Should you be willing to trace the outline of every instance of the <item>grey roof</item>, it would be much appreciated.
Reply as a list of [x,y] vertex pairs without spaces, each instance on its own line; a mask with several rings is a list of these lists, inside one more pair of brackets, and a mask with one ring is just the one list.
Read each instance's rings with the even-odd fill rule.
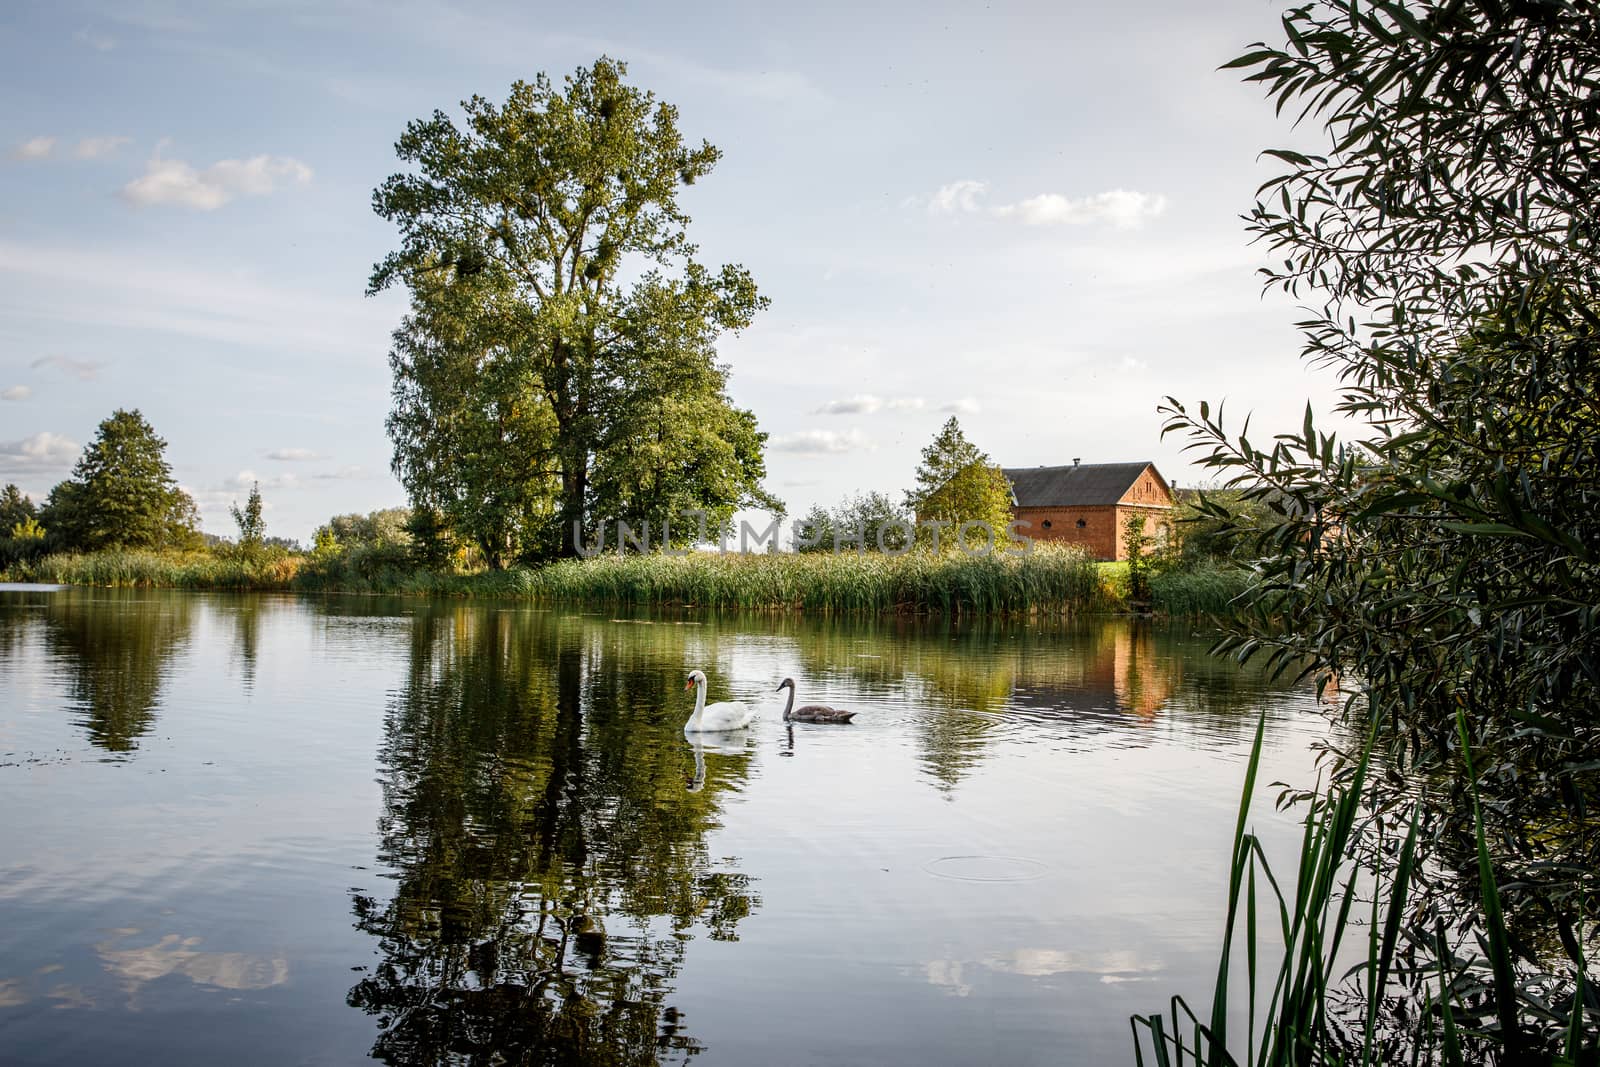
[[1110,505],[1118,502],[1151,463],[1147,461],[1126,463],[1086,464],[1024,468],[1002,468],[1003,472],[1012,485],[1014,499],[1018,507],[1083,506]]

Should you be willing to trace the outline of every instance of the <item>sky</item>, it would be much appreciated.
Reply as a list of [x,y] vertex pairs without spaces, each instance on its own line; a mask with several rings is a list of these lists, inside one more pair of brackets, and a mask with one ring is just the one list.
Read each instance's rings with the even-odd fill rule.
[[116,408],[139,408],[165,440],[176,480],[195,497],[208,532],[232,533],[228,507],[260,482],[270,534],[305,540],[329,516],[406,503],[388,464],[389,336],[404,310],[404,294],[363,295],[372,265],[397,245],[396,231],[370,211],[371,190],[400,167],[392,146],[407,122],[477,94],[502,101],[516,79],[564,75],[604,54],[628,63],[630,80],[678,107],[685,137],[717,144],[724,157],[683,199],[702,263],[744,263],[772,304],[750,329],[721,343],[732,398],[769,432],[767,485],[795,515],[869,489],[898,495],[911,484],[920,452],[951,414],[1001,466],[1153,460],[1174,483],[1200,482],[1179,438],[1160,438],[1162,399],[1220,402],[1258,427],[1298,428],[1305,404],[1331,409],[1334,380],[1300,361],[1296,306],[1260,288],[1261,256],[1240,221],[1269,170],[1261,149],[1308,142],[1252,88],[1218,67],[1256,40],[1278,40],[1278,2],[1148,3],[495,4],[265,0],[84,3],[23,0],[0,7],[0,479],[42,499]]

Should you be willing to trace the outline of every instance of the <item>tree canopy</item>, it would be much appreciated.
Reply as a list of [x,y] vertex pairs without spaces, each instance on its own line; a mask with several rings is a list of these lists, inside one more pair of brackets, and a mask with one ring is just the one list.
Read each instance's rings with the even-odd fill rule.
[[[957,418],[952,416],[922,453],[914,487],[906,493],[906,507],[915,513],[918,522],[944,522],[953,527],[942,543],[953,543],[963,522],[987,522],[997,541],[1004,544],[1011,519],[1011,487],[1003,473],[984,452],[966,438]],[[919,537],[929,536],[929,531],[918,529]]]
[[30,498],[21,492],[16,484],[7,484],[0,494],[0,536],[6,536],[18,525],[37,516],[37,509]]
[[413,310],[394,338],[393,467],[417,504],[437,510],[498,565],[512,558],[578,554],[597,520],[670,521],[680,509],[699,509],[725,524],[738,506],[778,504],[763,491],[765,433],[726,396],[727,371],[715,358],[720,335],[748,326],[767,302],[744,267],[710,269],[696,262],[678,192],[710,172],[720,153],[711,144],[687,145],[679,131],[677,110],[625,81],[626,65],[602,58],[556,85],[543,75],[514,85],[503,107],[476,96],[464,103],[465,127],[441,112],[409,124],[395,149],[416,171],[392,175],[374,194],[374,209],[399,228],[402,243],[372,271],[369,292],[405,284]]
[[94,440],[86,446],[70,478],[53,488],[40,518],[53,543],[66,548],[90,551],[119,548],[184,547],[198,543],[198,512],[191,497],[177,486],[165,457],[166,445],[138,410],[118,410],[100,424]]

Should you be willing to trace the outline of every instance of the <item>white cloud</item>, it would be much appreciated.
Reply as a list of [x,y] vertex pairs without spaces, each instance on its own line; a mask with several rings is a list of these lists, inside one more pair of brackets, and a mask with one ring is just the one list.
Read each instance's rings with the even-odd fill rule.
[[201,171],[181,160],[163,159],[158,155],[147,162],[146,174],[125,186],[122,191],[124,199],[138,206],[175,204],[203,211],[215,210],[238,196],[264,196],[285,185],[303,185],[311,181],[312,169],[294,158],[259,155],[246,160],[222,160]]
[[53,355],[36,359],[30,366],[34,369],[54,367],[83,381],[90,381],[96,379],[105,364],[75,359],[67,356]]
[[320,455],[311,449],[294,447],[270,450],[266,454],[266,458],[282,461],[308,461],[320,459]]
[[310,476],[316,480],[338,480],[359,479],[367,476],[365,468],[358,465],[349,465],[334,471],[316,473]]
[[15,385],[0,391],[0,400],[19,402],[27,400],[31,395],[32,389],[25,385]]
[[930,213],[947,214],[958,212],[972,213],[980,210],[979,198],[987,194],[988,186],[986,182],[974,180],[960,180],[941,187],[928,201],[928,209]]
[[775,451],[814,454],[838,454],[869,448],[871,443],[856,429],[841,432],[826,430],[805,430],[789,434],[773,436],[768,445]]
[[857,394],[849,397],[828,401],[815,410],[814,414],[837,415],[872,415],[880,410],[899,411],[915,411],[923,409],[926,403],[923,397],[908,397],[884,398],[870,394]]
[[982,408],[977,400],[971,397],[963,397],[955,401],[946,404],[941,407],[941,412],[970,415],[977,414]]
[[80,446],[62,435],[45,430],[17,441],[0,442],[0,475],[21,475],[69,469],[78,457]]
[[940,187],[926,202],[928,212],[934,214],[986,214],[999,218],[1014,219],[1031,226],[1082,225],[1101,223],[1120,229],[1136,228],[1163,213],[1168,202],[1164,196],[1119,188],[1074,199],[1057,193],[1043,193],[1017,202],[989,205],[985,203],[989,187],[985,181],[961,180]]
[[297,489],[301,483],[296,475],[287,473],[264,478],[260,477],[256,472],[247,469],[239,472],[224,486],[224,490],[248,490],[257,485],[264,489]]
[[123,145],[130,142],[131,138],[124,136],[107,136],[80,139],[74,150],[74,155],[81,159],[92,159],[99,158],[113,154]]
[[873,414],[883,406],[883,401],[878,397],[868,394],[858,394],[850,397],[826,402],[817,409],[816,413],[833,415],[854,414]]
[[1041,194],[1010,205],[998,206],[991,210],[999,217],[1016,217],[1028,225],[1040,226],[1061,225],[1081,225],[1103,222],[1122,229],[1137,228],[1147,220],[1159,216],[1166,208],[1166,197],[1121,189],[1116,189],[1090,196],[1074,199],[1052,193]]
[[1122,370],[1130,372],[1142,372],[1148,369],[1148,363],[1144,361],[1131,356],[1124,356],[1120,362],[1120,366]]
[[56,144],[56,138],[47,136],[39,136],[20,143],[13,148],[12,153],[13,158],[25,160],[34,160],[47,158],[51,155]]

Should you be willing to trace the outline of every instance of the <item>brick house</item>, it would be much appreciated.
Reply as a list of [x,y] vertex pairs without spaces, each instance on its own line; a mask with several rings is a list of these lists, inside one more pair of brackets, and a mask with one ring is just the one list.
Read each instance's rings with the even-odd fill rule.
[[1039,540],[1084,545],[1101,561],[1124,560],[1123,531],[1129,516],[1142,516],[1147,536],[1162,537],[1174,509],[1173,490],[1151,462],[1081,464],[1075,461],[1072,465],[1001,469],[1012,486],[1014,520],[1029,524],[1018,529],[1020,534]]

